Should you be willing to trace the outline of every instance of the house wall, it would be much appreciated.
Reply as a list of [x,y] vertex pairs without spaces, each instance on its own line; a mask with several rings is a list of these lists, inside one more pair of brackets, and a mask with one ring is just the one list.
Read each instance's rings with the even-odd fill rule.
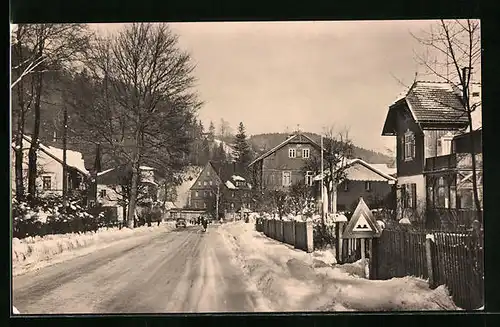
[[441,138],[447,134],[451,136],[457,135],[458,132],[447,129],[443,129],[439,130],[424,130],[424,157],[426,158],[444,155],[450,154],[452,150],[452,143],[450,139],[449,152],[447,153],[443,153],[443,150]]
[[[310,150],[310,157],[315,156],[320,156],[320,150],[308,140],[304,138],[287,144],[269,156],[263,159],[262,166],[262,186],[268,189],[278,189],[283,188],[282,177],[282,173],[285,171],[291,171],[291,183],[293,184],[304,180],[305,176],[303,172],[303,168],[306,161],[302,156],[302,149],[307,148]],[[296,149],[296,158],[289,158],[289,151],[290,147]]]
[[[62,182],[63,170],[62,165],[42,151],[38,151],[37,163],[39,174],[36,180],[37,192],[40,196],[53,195],[62,195],[63,181]],[[28,176],[28,149],[23,152],[23,174],[25,177],[25,189],[28,185],[27,174]],[[12,149],[11,164],[11,171],[12,191],[14,192],[16,187],[15,182],[15,163],[14,152]],[[51,190],[43,190],[43,176],[51,176]]]
[[[365,181],[357,181],[347,180],[338,185],[337,198],[337,207],[338,211],[349,210],[353,211],[357,205],[361,196],[370,209],[374,209],[375,201],[379,200],[381,201],[387,198],[392,193],[392,186],[388,182],[378,181],[371,181],[370,183],[371,191],[366,190],[366,186]],[[348,185],[347,191],[344,190],[345,184]]]
[[[117,208],[117,216],[119,221],[123,221],[123,208],[118,201],[121,200],[121,196],[116,192],[114,187],[108,186],[109,185],[97,184],[97,201],[104,206],[115,207]],[[106,195],[103,198],[102,191],[105,190]]]
[[[415,121],[406,104],[401,104],[397,111],[397,124],[396,128],[397,136],[396,150],[397,158],[397,176],[411,176],[422,173],[424,169],[424,135],[419,125]],[[415,156],[412,160],[406,161],[404,157],[404,135],[407,130],[409,130],[413,132],[415,136]]]

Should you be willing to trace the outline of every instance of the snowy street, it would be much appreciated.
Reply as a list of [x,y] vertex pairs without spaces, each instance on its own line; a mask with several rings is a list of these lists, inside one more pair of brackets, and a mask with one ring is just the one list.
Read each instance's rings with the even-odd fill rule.
[[33,314],[110,313],[159,313],[174,312],[255,311],[255,298],[245,287],[242,270],[230,263],[231,255],[222,241],[216,226],[209,226],[208,231],[204,234],[199,226],[191,226],[183,229],[153,235],[149,238],[142,238],[134,243],[112,245],[102,250],[39,270],[15,277],[13,281],[13,303],[22,314]]
[[13,304],[22,314],[121,313],[216,312],[327,311],[457,310],[443,286],[431,291],[425,281],[413,277],[397,278],[386,281],[373,281],[360,277],[365,273],[360,264],[336,265],[332,254],[327,251],[306,253],[267,238],[254,230],[254,224],[238,222],[219,225],[211,225],[204,234],[199,226],[190,226],[184,229],[155,233],[148,236],[117,243],[95,252],[15,277],[13,283]]

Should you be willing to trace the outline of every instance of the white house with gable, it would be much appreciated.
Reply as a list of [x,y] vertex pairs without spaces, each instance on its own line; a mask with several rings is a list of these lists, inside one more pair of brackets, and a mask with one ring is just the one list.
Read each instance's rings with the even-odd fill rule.
[[[63,150],[59,148],[44,145],[40,143],[37,154],[37,167],[38,172],[36,181],[37,189],[37,196],[58,195],[62,195],[63,183]],[[81,153],[76,151],[67,150],[67,157],[66,161],[68,170],[67,179],[68,177],[68,190],[84,189],[85,185],[85,181],[90,175],[85,167],[83,157]],[[28,152],[31,145],[31,138],[28,136],[23,136],[23,172],[25,187],[27,189],[28,173]],[[16,145],[12,142],[11,155],[11,179],[12,191],[15,192],[16,185],[15,180],[15,153]]]

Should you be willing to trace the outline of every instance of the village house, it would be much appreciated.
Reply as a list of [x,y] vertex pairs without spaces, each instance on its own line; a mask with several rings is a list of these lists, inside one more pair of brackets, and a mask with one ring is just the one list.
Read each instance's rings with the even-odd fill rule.
[[[123,201],[125,193],[122,184],[129,185],[127,182],[131,177],[131,167],[128,165],[126,166],[108,169],[97,173],[96,181],[97,185],[97,191],[96,198],[98,203],[105,208],[113,211],[113,216],[119,221],[123,221],[123,217],[125,217],[127,208]],[[159,191],[159,185],[161,178],[153,167],[140,166],[140,180],[138,200],[138,204],[149,203],[155,203],[158,199]]]
[[[37,154],[37,177],[36,181],[37,191],[36,195],[42,197],[50,195],[57,195],[62,196],[63,186],[63,150],[57,147],[49,146],[39,143]],[[68,193],[79,190],[84,190],[87,180],[90,176],[85,167],[83,158],[81,153],[76,151],[67,150],[66,159]],[[23,174],[25,182],[25,187],[27,187],[28,164],[28,152],[31,145],[31,137],[25,135],[23,138]],[[16,188],[15,177],[15,145],[13,142],[11,152],[11,172],[12,190],[14,193]]]
[[201,209],[207,211],[215,211],[215,203],[219,198],[219,214],[224,216],[236,213],[251,207],[251,186],[247,181],[244,173],[238,170],[235,163],[218,163],[209,161],[200,173],[195,182],[190,189],[187,208],[192,209]]
[[[429,82],[416,81],[411,87],[406,94],[390,105],[384,125],[382,136],[396,136],[397,190],[397,212],[398,218],[405,218],[427,224],[431,223],[432,211],[438,208],[453,209],[455,214],[469,201],[465,199],[465,191],[457,192],[457,187],[461,187],[463,181],[470,173],[470,155],[463,153],[468,151],[467,147],[461,146],[463,138],[462,134],[470,127],[461,96],[461,91],[449,83]],[[471,101],[480,96],[478,90],[471,92]],[[480,133],[475,137],[480,138]]]
[[320,157],[321,146],[309,137],[299,132],[291,135],[284,141],[268,151],[264,153],[254,160],[248,166],[253,178],[256,187],[268,190],[276,190],[285,189],[300,181],[304,181],[307,185],[312,186],[314,175],[312,171],[308,172],[303,172],[305,161],[314,156]]
[[[337,187],[337,211],[353,211],[357,205],[361,196],[370,209],[377,209],[381,207],[388,207],[391,203],[391,198],[394,194],[396,181],[395,174],[395,169],[389,167],[385,164],[370,164],[360,159],[349,159],[344,168],[345,178]],[[314,191],[316,200],[319,207],[321,206],[321,197],[322,173],[314,177]],[[322,195],[326,198],[327,192],[326,187],[323,185],[324,190]],[[325,174],[329,173],[326,170]]]

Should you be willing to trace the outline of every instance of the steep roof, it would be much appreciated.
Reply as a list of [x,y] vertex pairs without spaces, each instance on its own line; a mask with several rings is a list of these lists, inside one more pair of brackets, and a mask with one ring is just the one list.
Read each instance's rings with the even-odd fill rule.
[[[234,182],[243,179],[244,181],[248,181],[248,177],[246,173],[237,169],[237,166],[233,163],[222,163],[209,161],[209,163],[222,181],[225,186],[232,189],[239,189],[242,187],[236,187]],[[244,183],[248,186],[243,188],[249,188],[248,183]]]
[[[391,182],[395,182],[396,180],[390,173],[393,171],[385,165],[384,166],[386,167],[381,169],[381,165],[375,164],[370,164],[358,158],[352,159],[347,162],[344,168],[347,174],[347,179],[354,180],[386,180]],[[361,165],[381,177],[376,179],[369,176],[362,171],[357,169],[353,169],[357,164]],[[319,174],[313,179],[317,181],[323,178],[322,174]],[[325,175],[329,173],[329,171],[325,171]]]
[[[67,166],[72,167],[85,176],[89,176],[89,173],[85,167],[85,165],[82,154],[79,152],[71,150],[66,150],[66,162]],[[62,166],[63,162],[63,149],[58,148],[50,146],[46,146],[39,142],[39,150],[43,152],[53,159],[60,163]],[[24,144],[26,143],[31,144],[32,140],[29,136],[23,134],[23,148],[28,148]],[[15,148],[15,144],[12,144],[13,148]]]
[[392,135],[391,130],[394,130],[393,112],[395,107],[401,103],[405,103],[410,111],[413,118],[418,124],[435,123],[443,123],[460,124],[466,126],[468,125],[468,118],[462,101],[460,89],[449,83],[424,81],[416,81],[406,93],[390,105],[382,135]]
[[251,162],[248,166],[251,166],[257,162],[261,160],[262,160],[275,152],[298,137],[301,136],[307,139],[310,143],[319,148],[321,148],[321,146],[315,141],[313,139],[302,133],[296,133],[285,140],[271,149],[266,152]]

